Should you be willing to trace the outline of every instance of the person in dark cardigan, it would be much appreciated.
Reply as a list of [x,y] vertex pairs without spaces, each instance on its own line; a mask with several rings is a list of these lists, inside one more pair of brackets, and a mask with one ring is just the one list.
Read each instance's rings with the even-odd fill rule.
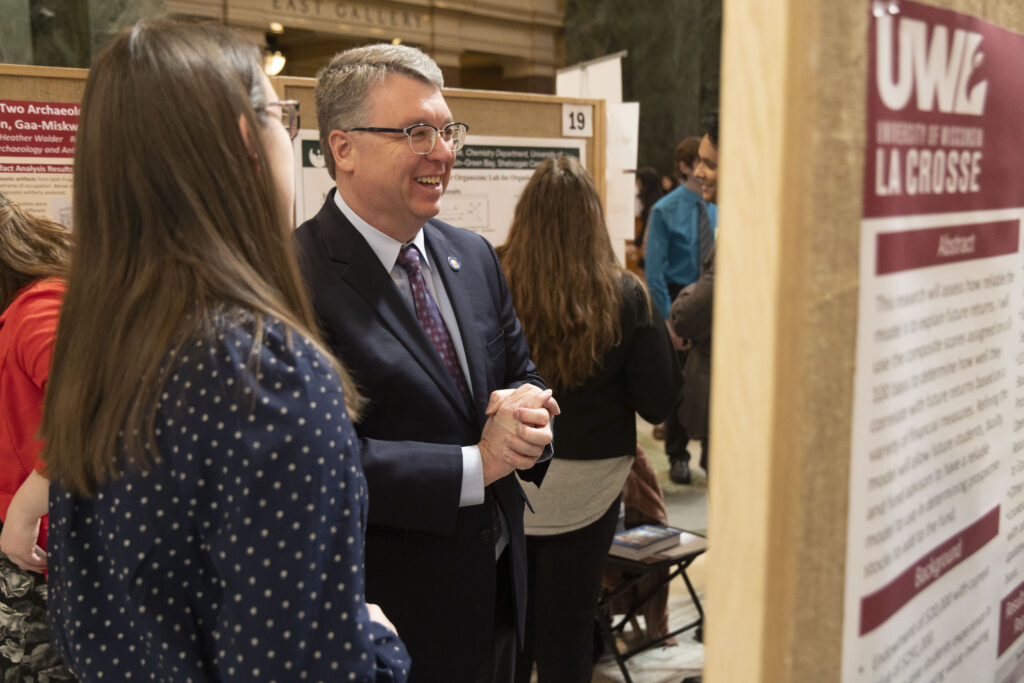
[[[653,312],[644,284],[619,266],[613,253],[598,194],[590,177],[575,157],[563,156],[542,162],[521,195],[506,244],[499,251],[514,303],[539,371],[555,392],[561,408],[554,435],[555,455],[542,488],[525,487],[534,511],[525,513],[528,557],[528,596],[525,646],[516,665],[517,682],[529,682],[534,661],[540,683],[588,683],[592,676],[593,625],[605,559],[616,527],[621,492],[636,451],[636,411],[649,422],[659,422],[670,413],[680,375],[665,324]],[[539,290],[533,284],[541,277],[551,285]]]

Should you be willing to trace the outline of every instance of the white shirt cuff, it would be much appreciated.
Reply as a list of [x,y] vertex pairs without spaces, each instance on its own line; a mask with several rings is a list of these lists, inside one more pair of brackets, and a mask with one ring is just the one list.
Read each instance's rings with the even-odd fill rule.
[[482,460],[479,445],[462,446],[463,468],[462,485],[460,495],[459,507],[464,507],[483,504],[485,500]]

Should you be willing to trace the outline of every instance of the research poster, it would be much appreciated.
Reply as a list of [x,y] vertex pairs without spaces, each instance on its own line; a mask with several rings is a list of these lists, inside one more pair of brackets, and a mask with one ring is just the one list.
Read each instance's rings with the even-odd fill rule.
[[[437,219],[481,234],[496,246],[504,243],[514,212],[514,208],[523,188],[537,166],[546,159],[561,153],[576,156],[585,164],[585,140],[566,138],[524,138],[471,136],[467,144],[458,153]],[[326,172],[317,131],[303,129],[295,142],[297,180],[296,203],[296,220],[298,224],[316,215],[330,190],[336,185]]]
[[302,129],[294,142],[296,182],[295,203],[295,222],[296,226],[313,217],[319,212],[330,189],[335,188],[335,182],[327,172],[319,140],[319,134],[317,130]]
[[72,167],[80,110],[79,104],[0,99],[0,192],[28,212],[54,220],[68,226],[71,222]]
[[496,246],[504,243],[514,215],[515,206],[524,187],[538,165],[546,159],[562,154],[576,156],[585,165],[585,140],[574,138],[560,138],[554,139],[471,136],[466,146],[459,152],[438,218],[451,224],[472,230],[482,235]]
[[1007,683],[1024,681],[1024,271],[1021,225],[1024,213],[1024,37],[973,17],[906,0],[898,3],[863,3],[870,17],[865,165],[851,457],[843,637],[843,680],[849,682],[956,681]]

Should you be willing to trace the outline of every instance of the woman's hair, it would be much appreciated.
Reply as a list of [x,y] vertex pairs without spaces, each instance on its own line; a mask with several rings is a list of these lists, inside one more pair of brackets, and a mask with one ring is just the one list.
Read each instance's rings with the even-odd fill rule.
[[[220,26],[144,21],[116,36],[95,58],[85,88],[75,156],[73,211],[76,238],[67,294],[63,305],[41,429],[48,474],[79,495],[92,495],[99,483],[118,477],[126,465],[145,470],[158,455],[153,424],[173,353],[189,342],[214,339],[219,312],[248,311],[254,336],[249,368],[254,371],[262,343],[262,316],[271,316],[318,342],[325,354],[297,266],[288,207],[282,206],[259,131],[263,125],[281,125],[266,115],[266,97],[256,48]],[[338,365],[351,411],[358,395]],[[251,139],[243,139],[241,121],[245,120]]]
[[5,310],[13,301],[18,291],[38,279],[50,277],[67,277],[72,236],[67,229],[57,223],[27,214],[0,193],[0,311]]
[[621,340],[620,310],[623,297],[623,280],[627,279],[646,296],[642,283],[619,267],[613,252],[596,188],[583,166],[573,156],[560,156],[541,163],[525,187],[517,205],[507,241],[499,251],[515,307],[540,373],[552,387],[561,390],[580,385],[597,367],[606,351]]

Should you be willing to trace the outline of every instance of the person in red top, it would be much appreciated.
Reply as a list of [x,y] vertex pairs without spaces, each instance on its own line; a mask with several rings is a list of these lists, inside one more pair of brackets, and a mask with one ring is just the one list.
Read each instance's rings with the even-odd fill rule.
[[60,308],[68,266],[70,233],[60,225],[27,214],[0,194],[0,394],[0,603],[7,609],[0,609],[0,669],[7,680],[71,680],[50,644],[45,624],[45,547],[49,481],[43,474],[39,456],[43,444],[37,437]]

